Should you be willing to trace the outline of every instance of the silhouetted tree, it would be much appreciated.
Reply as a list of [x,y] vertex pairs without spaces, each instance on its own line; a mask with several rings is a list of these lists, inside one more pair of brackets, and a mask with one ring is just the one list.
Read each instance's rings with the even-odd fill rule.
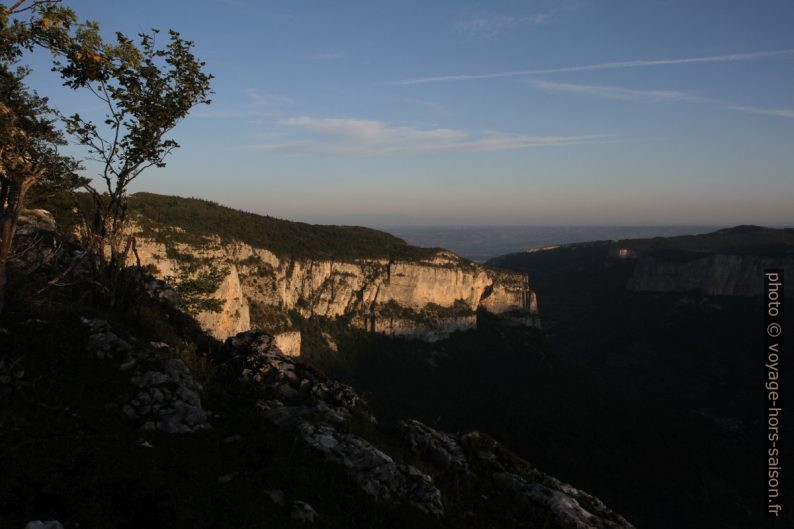
[[175,140],[166,136],[195,105],[209,102],[211,76],[203,71],[204,65],[192,53],[193,42],[182,39],[175,31],[168,31],[168,41],[162,49],[156,45],[157,29],[150,34],[140,34],[138,44],[118,32],[114,44],[103,43],[94,24],[77,30],[67,61],[56,65],[67,86],[75,89],[86,88],[102,102],[106,110],[104,121],[99,124],[75,114],[65,120],[67,131],[86,147],[92,160],[99,162],[101,170],[97,177],[102,187],[85,185],[93,198],[93,210],[84,225],[85,242],[95,261],[96,268],[104,273],[112,289],[119,272],[126,262],[133,240],[125,230],[127,218],[127,190],[130,183],[149,167],[164,167],[167,155],[179,146]]
[[[24,51],[41,44],[55,51],[65,46],[69,40],[68,34],[70,25],[74,22],[74,15],[70,10],[57,7],[57,2],[45,1],[31,2],[19,1],[8,7],[0,3],[0,312],[3,308],[7,281],[7,262],[11,253],[18,220],[24,206],[26,195],[35,184],[43,182],[59,189],[71,188],[84,183],[76,174],[79,165],[74,159],[58,154],[58,146],[66,143],[55,125],[56,115],[47,104],[47,99],[40,97],[25,86],[23,80],[28,72],[25,68],[14,66]],[[28,20],[10,17],[29,11]]]
[[111,296],[134,240],[125,233],[128,185],[150,166],[163,167],[168,154],[179,146],[168,134],[193,106],[209,102],[211,76],[203,71],[204,65],[192,53],[193,43],[170,30],[165,46],[158,47],[155,41],[158,31],[140,35],[137,43],[118,32],[113,43],[103,41],[96,22],[77,23],[75,12],[61,6],[59,0],[20,0],[8,6],[0,3],[0,67],[3,73],[4,99],[0,111],[3,130],[3,210],[9,229],[3,231],[2,248],[10,252],[15,224],[27,192],[35,182],[44,178],[51,184],[58,182],[75,182],[75,177],[66,175],[77,167],[75,163],[57,155],[56,146],[64,141],[50,118],[52,114],[44,99],[26,90],[21,82],[26,72],[12,68],[27,49],[46,48],[56,57],[53,70],[61,74],[65,85],[74,89],[87,89],[103,102],[107,112],[99,125],[75,113],[64,120],[67,132],[88,150],[88,158],[100,163],[99,188],[86,180],[81,182],[93,198],[93,207],[84,214],[83,236],[95,269]]

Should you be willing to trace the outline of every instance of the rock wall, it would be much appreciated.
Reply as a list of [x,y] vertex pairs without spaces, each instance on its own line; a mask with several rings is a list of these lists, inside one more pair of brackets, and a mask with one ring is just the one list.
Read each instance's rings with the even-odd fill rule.
[[217,338],[225,338],[250,329],[251,327],[249,306],[245,297],[236,267],[230,265],[229,272],[214,295],[224,303],[220,313],[208,312],[202,312],[195,317],[204,330],[212,330],[212,334]]
[[273,340],[274,344],[285,356],[296,357],[300,355],[301,351],[301,335],[300,331],[287,331],[275,334],[274,333]]
[[[736,255],[715,254],[706,257],[684,261],[665,260],[645,255],[638,256],[634,272],[627,285],[628,290],[663,292],[699,291],[708,295],[731,296],[759,296],[763,291],[764,269],[784,269],[786,277],[794,277],[794,258],[773,258],[750,255]],[[794,290],[787,288],[785,295],[790,296],[794,295]]]
[[180,266],[179,255],[190,255],[192,259],[229,268],[229,274],[215,295],[224,303],[221,313],[204,312],[197,317],[203,328],[221,340],[252,327],[268,327],[267,315],[276,320],[287,311],[296,310],[303,316],[349,317],[352,325],[377,332],[430,340],[440,339],[455,331],[473,328],[476,324],[475,311],[480,308],[496,314],[511,311],[537,311],[537,301],[524,274],[493,270],[461,259],[450,252],[440,251],[430,259],[409,262],[372,259],[345,261],[281,258],[268,250],[239,243],[222,244],[218,239],[208,239],[200,247],[176,244],[170,249],[155,240],[139,236],[136,244],[142,265],[152,265],[158,277],[175,276]]
[[407,318],[376,318],[369,330],[399,337],[421,339],[425,341],[434,342],[446,338],[455,331],[472,329],[476,327],[477,321],[476,315],[469,315],[465,316],[440,318],[434,321],[419,323]]

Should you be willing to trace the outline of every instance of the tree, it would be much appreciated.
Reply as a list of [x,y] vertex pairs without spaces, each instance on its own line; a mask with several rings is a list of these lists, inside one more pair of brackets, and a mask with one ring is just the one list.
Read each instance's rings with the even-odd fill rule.
[[18,0],[8,7],[4,3],[0,3],[0,60],[4,64],[16,63],[25,51],[32,51],[38,47],[48,49],[54,54],[59,54],[68,48],[71,41],[70,31],[77,22],[77,18],[74,12],[70,9],[60,6],[60,0]]
[[[55,50],[67,41],[68,29],[74,18],[73,12],[56,7],[53,2],[41,1],[26,5],[26,1],[19,1],[8,8],[0,3],[0,313],[4,305],[7,280],[7,263],[12,251],[14,237],[19,217],[30,189],[42,181],[57,188],[71,188],[84,183],[76,174],[80,166],[74,159],[58,154],[58,146],[66,143],[55,125],[56,115],[48,105],[47,100],[30,91],[22,82],[28,71],[24,68],[13,68],[24,49],[31,49],[35,45],[45,45]],[[10,20],[10,15],[31,11],[30,21]]]
[[88,150],[89,157],[100,164],[101,169],[98,175],[101,189],[89,184],[85,186],[93,198],[93,210],[84,223],[85,242],[94,259],[97,270],[104,272],[112,290],[117,275],[126,262],[133,240],[126,232],[127,189],[131,182],[149,167],[164,167],[167,155],[180,146],[174,139],[165,137],[196,104],[209,104],[211,76],[203,71],[204,63],[196,59],[192,52],[193,42],[182,39],[176,31],[168,31],[168,43],[162,49],[156,46],[157,29],[148,34],[140,33],[138,45],[119,32],[113,45],[103,43],[94,24],[77,30],[66,64],[56,64],[55,70],[60,72],[67,86],[75,89],[86,88],[102,102],[106,110],[104,122],[98,125],[75,114],[65,120],[67,131]]
[[189,263],[185,265],[180,265],[177,277],[165,278],[168,282],[176,285],[176,290],[179,296],[179,306],[188,313],[195,315],[202,311],[211,312],[221,312],[223,308],[222,300],[212,297],[229,273],[229,269],[225,267],[219,268],[211,264],[203,270],[195,263]]
[[100,163],[99,188],[84,180],[80,181],[93,198],[93,208],[84,214],[85,243],[99,280],[111,295],[111,304],[118,276],[125,263],[134,239],[125,235],[128,185],[151,166],[164,167],[166,156],[180,145],[166,136],[195,105],[209,102],[211,76],[203,71],[204,65],[192,54],[193,42],[182,39],[175,31],[169,31],[167,44],[161,48],[156,45],[157,30],[141,35],[138,44],[117,32],[114,44],[103,41],[96,22],[78,23],[74,11],[60,6],[60,0],[18,0],[8,7],[0,3],[0,63],[10,98],[0,109],[3,131],[3,195],[4,227],[2,245],[10,253],[14,229],[26,193],[34,183],[44,177],[48,183],[76,181],[74,175],[66,176],[78,166],[57,154],[56,145],[63,141],[49,116],[51,112],[44,99],[25,91],[21,84],[23,69],[14,76],[12,66],[28,51],[43,47],[57,57],[53,70],[60,73],[65,85],[74,89],[87,89],[102,101],[107,110],[104,121],[99,125],[76,114],[64,119],[66,130],[87,148],[89,159]]

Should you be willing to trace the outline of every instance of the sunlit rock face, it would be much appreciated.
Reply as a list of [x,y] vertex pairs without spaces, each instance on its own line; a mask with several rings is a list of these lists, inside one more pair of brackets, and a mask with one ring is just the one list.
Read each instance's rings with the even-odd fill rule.
[[[414,261],[391,261],[384,259],[341,261],[279,257],[268,250],[241,243],[221,244],[220,239],[208,239],[200,246],[176,244],[171,249],[156,240],[140,237],[137,243],[138,256],[144,266],[149,265],[159,278],[176,277],[181,265],[180,256],[188,255],[196,262],[227,268],[229,272],[214,296],[222,302],[222,312],[201,312],[196,317],[203,328],[218,339],[223,339],[253,327],[266,327],[274,321],[263,321],[263,312],[273,320],[289,311],[296,311],[303,316],[348,317],[354,326],[376,332],[433,341],[443,338],[455,331],[476,327],[476,311],[481,308],[495,314],[519,311],[537,313],[537,298],[529,287],[526,275],[495,270],[464,260],[449,252],[439,251],[432,258]],[[283,338],[289,354],[300,349],[295,337]]]
[[455,331],[464,331],[476,327],[476,315],[440,318],[434,322],[425,322],[418,324],[414,320],[406,319],[377,318],[370,330],[394,336],[419,339],[426,341],[433,342],[446,338]]
[[223,303],[221,312],[217,313],[211,312],[203,312],[195,316],[200,325],[218,339],[224,339],[229,336],[251,329],[249,307],[244,295],[239,275],[236,267],[230,265],[228,274],[215,294]]
[[274,334],[273,340],[276,347],[286,356],[295,357],[300,355],[301,349],[301,332],[296,330],[297,331],[286,331]]

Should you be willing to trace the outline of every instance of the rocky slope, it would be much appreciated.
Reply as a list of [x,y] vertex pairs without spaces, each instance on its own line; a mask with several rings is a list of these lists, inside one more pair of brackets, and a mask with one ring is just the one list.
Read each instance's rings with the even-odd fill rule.
[[[383,504],[412,509],[441,521],[447,516],[444,495],[432,476],[414,465],[398,461],[367,437],[351,432],[349,423],[363,420],[377,430],[377,421],[365,402],[353,388],[327,378],[311,368],[283,354],[272,337],[261,332],[249,331],[229,338],[220,352],[221,357],[255,394],[257,412],[272,425],[294,435],[331,465],[339,467],[363,494]],[[632,525],[593,496],[530,467],[490,437],[480,432],[453,434],[437,430],[415,419],[398,422],[393,434],[396,442],[417,455],[417,464],[456,477],[462,487],[491,488],[500,491],[522,508],[527,508],[534,518],[556,527],[575,527],[579,529],[631,529]],[[145,344],[133,337],[120,338],[104,320],[83,318],[83,322],[88,330],[87,353],[95,358],[114,360],[120,371],[128,373],[131,389],[128,402],[120,411],[140,432],[159,431],[171,434],[195,433],[212,427],[199,395],[201,388],[183,362],[169,357],[167,344],[155,342]],[[293,519],[314,522],[318,515],[312,506],[302,501],[301,511],[310,513]]]
[[[375,332],[434,341],[445,337],[457,330],[466,330],[476,326],[476,310],[483,309],[495,314],[522,312],[528,314],[524,320],[532,325],[537,313],[537,298],[524,274],[500,271],[470,262],[444,250],[424,250],[409,258],[398,256],[353,257],[342,254],[338,257],[294,256],[207,231],[185,237],[185,228],[154,222],[142,212],[133,231],[137,238],[137,258],[159,278],[176,277],[188,265],[197,270],[211,266],[224,267],[228,272],[213,297],[221,301],[221,312],[204,312],[196,315],[202,327],[220,340],[251,328],[260,328],[279,333],[289,326],[287,312],[294,311],[304,317],[345,318],[353,326]],[[289,337],[279,337],[282,348],[289,354],[297,354],[300,346],[294,334]],[[136,261],[136,256],[130,256],[130,264]]]
[[[134,269],[125,278],[137,294],[111,307],[102,303],[102,292],[79,267],[79,252],[55,233],[45,237],[31,231],[30,245],[46,244],[50,251],[31,257],[38,266],[13,266],[9,304],[0,324],[0,462],[5,477],[0,482],[0,527],[139,527],[303,527],[314,522],[318,527],[470,528],[532,526],[552,528],[629,529],[632,525],[596,498],[539,471],[483,433],[446,433],[415,420],[380,424],[364,399],[353,389],[282,353],[273,337],[255,330],[237,334],[221,345],[201,331],[193,320],[173,309],[163,283],[142,279]],[[56,289],[52,279],[69,279]]]
[[[257,405],[267,419],[278,427],[296,429],[303,441],[332,463],[341,465],[364,493],[378,500],[406,504],[438,519],[445,516],[444,500],[432,477],[413,466],[396,463],[394,459],[363,438],[345,431],[344,424],[357,414],[372,423],[378,423],[354,389],[330,380],[318,378],[311,370],[283,355],[270,336],[255,331],[240,334],[227,340],[224,352],[241,364],[244,378],[254,383],[263,396]],[[462,481],[486,480],[531,509],[543,512],[540,516],[555,524],[583,529],[628,529],[632,527],[625,519],[608,508],[597,498],[527,466],[490,437],[478,432],[456,435],[439,431],[416,420],[399,422],[397,430],[402,441],[414,452],[422,455],[444,472],[459,476]]]

